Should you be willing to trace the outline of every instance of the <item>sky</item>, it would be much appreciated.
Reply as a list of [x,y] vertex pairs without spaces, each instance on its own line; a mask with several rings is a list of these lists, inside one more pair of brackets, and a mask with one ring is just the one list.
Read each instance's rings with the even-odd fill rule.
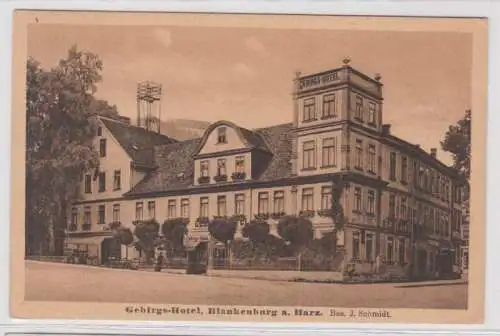
[[[471,104],[472,34],[443,32],[350,31],[328,30],[294,30],[290,29],[156,26],[101,26],[36,24],[28,29],[28,54],[40,62],[47,69],[56,65],[72,45],[98,54],[103,62],[102,82],[98,86],[97,96],[117,106],[121,114],[136,119],[136,94],[137,82],[149,80],[162,84],[164,92],[162,102],[162,119],[180,118],[209,121],[229,120],[249,129],[292,121],[292,80],[296,71],[308,74],[340,67],[345,56],[351,58],[351,66],[371,77],[380,72],[384,86],[383,122],[391,124],[391,132],[407,141],[418,144],[427,151],[439,145],[449,125],[457,123]],[[438,149],[438,158],[451,165],[450,156]]]

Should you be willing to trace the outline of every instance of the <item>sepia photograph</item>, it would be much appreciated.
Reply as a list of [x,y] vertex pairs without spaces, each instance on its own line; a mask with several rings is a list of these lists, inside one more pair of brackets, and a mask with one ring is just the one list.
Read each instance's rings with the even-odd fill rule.
[[397,18],[273,15],[52,12],[18,11],[14,21],[13,179],[12,256],[12,313],[19,317],[148,319],[343,322],[347,321],[460,323],[482,321],[484,298],[484,132],[486,112],[486,21],[481,19]]

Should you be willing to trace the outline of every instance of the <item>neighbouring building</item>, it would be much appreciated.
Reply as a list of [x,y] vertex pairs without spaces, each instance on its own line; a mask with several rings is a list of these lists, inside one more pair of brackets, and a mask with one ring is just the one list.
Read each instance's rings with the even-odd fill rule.
[[82,182],[83,200],[73,205],[67,240],[68,246],[83,248],[98,256],[102,263],[112,252],[131,259],[139,254],[134,248],[114,247],[107,224],[116,220],[131,228],[134,220],[153,218],[162,223],[166,218],[189,218],[189,243],[194,244],[208,240],[207,222],[215,216],[242,215],[248,220],[258,217],[268,220],[275,235],[278,219],[284,214],[307,216],[313,222],[316,237],[333,230],[334,224],[325,213],[331,206],[332,188],[341,179],[345,183],[341,201],[346,218],[345,226],[337,231],[337,245],[343,248],[347,260],[355,262],[374,261],[378,255],[388,263],[404,264],[412,261],[419,273],[450,272],[459,267],[461,257],[462,197],[465,183],[454,170],[436,159],[436,148],[428,152],[393,135],[388,124],[383,124],[383,98],[380,77],[371,78],[351,67],[347,61],[337,69],[304,76],[298,73],[294,81],[292,122],[250,130],[229,121],[212,123],[199,139],[179,141],[135,127],[127,123],[101,118],[99,130],[95,140],[101,154],[100,172],[86,174]]

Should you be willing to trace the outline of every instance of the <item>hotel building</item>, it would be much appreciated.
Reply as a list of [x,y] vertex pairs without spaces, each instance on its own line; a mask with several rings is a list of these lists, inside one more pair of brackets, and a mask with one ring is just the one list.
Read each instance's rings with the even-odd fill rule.
[[419,273],[448,272],[459,266],[461,239],[461,206],[464,183],[455,170],[438,161],[435,148],[428,153],[419,147],[393,135],[388,124],[383,123],[383,86],[378,75],[372,78],[351,67],[347,61],[339,68],[310,75],[296,74],[294,81],[292,122],[251,130],[227,121],[212,123],[200,138],[181,142],[131,125],[127,122],[100,118],[100,125],[95,141],[101,157],[100,172],[87,174],[82,181],[83,199],[73,205],[66,243],[71,247],[84,248],[104,262],[111,252],[128,258],[137,257],[139,252],[130,247],[114,247],[107,224],[117,221],[133,229],[133,220],[155,218],[161,224],[166,218],[189,218],[187,243],[192,245],[208,240],[207,222],[215,216],[244,215],[247,221],[257,217],[268,220],[274,235],[279,217],[285,214],[307,216],[313,224],[316,238],[334,229],[334,223],[324,212],[330,208],[332,186],[342,179],[345,183],[341,201],[346,218],[345,226],[337,231],[337,246],[342,248],[348,261],[363,262],[374,261],[377,256],[389,263],[405,264],[412,261]]

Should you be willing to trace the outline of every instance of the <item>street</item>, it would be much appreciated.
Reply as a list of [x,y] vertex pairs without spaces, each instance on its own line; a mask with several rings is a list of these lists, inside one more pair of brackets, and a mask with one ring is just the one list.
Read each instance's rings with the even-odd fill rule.
[[340,284],[306,283],[211,277],[205,276],[108,269],[83,266],[34,262],[26,261],[26,301],[67,301],[121,303],[149,303],[226,305],[309,306],[384,308],[467,309],[467,285],[463,283],[447,283],[443,281],[432,283],[370,284]]

